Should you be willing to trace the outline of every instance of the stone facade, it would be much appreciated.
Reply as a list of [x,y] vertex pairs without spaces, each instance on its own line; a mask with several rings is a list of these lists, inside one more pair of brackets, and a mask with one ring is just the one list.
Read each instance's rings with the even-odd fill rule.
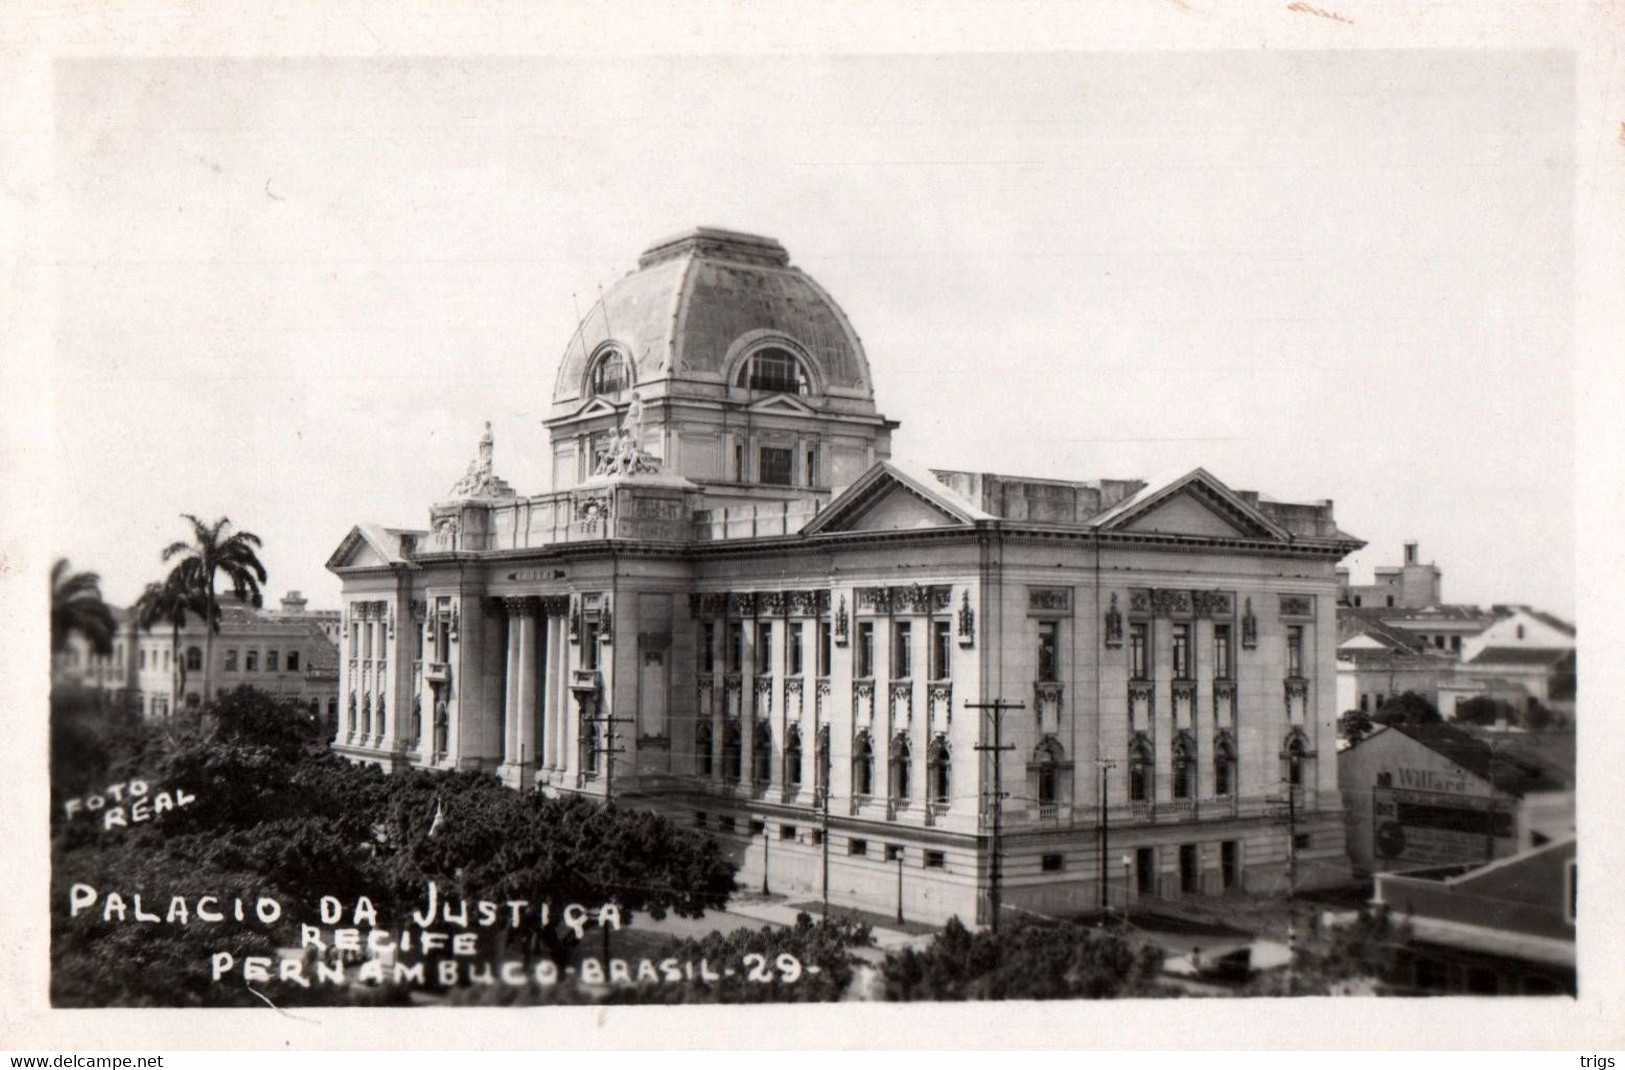
[[[832,302],[769,240],[701,230],[651,249],[633,275],[639,308],[666,308],[668,336],[618,310],[618,286],[572,340],[554,397],[554,461],[590,447],[595,462],[545,495],[459,492],[431,507],[428,530],[355,527],[328,562],[345,586],[339,752],[388,766],[494,770],[515,787],[616,796],[708,828],[743,861],[742,881],[817,898],[862,906],[926,920],[987,919],[995,806],[1000,808],[1002,901],[1047,912],[1096,906],[1104,868],[1112,901],[1270,887],[1286,862],[1285,797],[1294,794],[1301,873],[1335,878],[1344,850],[1335,761],[1336,561],[1362,544],[1335,528],[1329,501],[1290,506],[1231,489],[1202,469],[1154,485],[1130,479],[1074,483],[959,472],[919,472],[887,460],[892,424],[875,414],[866,356]],[[782,485],[785,455],[760,455],[729,479],[682,459],[697,455],[672,427],[687,426],[724,456],[769,427],[813,441],[810,487]],[[726,278],[752,311],[726,314],[688,284],[710,272]],[[967,706],[999,699],[1018,704],[996,726],[992,715]],[[605,352],[623,361],[597,377]]]

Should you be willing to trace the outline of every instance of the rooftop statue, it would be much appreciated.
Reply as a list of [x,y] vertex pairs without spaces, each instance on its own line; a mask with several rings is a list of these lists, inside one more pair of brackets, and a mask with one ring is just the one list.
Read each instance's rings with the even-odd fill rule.
[[479,441],[477,458],[470,462],[465,474],[451,490],[451,495],[458,498],[475,497],[511,497],[515,494],[510,486],[493,472],[494,439],[491,423],[486,420],[483,433]]
[[660,459],[642,448],[643,428],[643,404],[635,389],[622,423],[599,447],[596,454],[595,476],[615,477],[658,473],[662,467]]

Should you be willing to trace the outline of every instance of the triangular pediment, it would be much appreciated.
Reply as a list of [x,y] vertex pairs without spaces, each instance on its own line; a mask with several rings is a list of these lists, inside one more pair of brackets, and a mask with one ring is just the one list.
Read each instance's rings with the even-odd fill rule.
[[1182,477],[1146,488],[1132,498],[1111,510],[1096,523],[1101,529],[1143,533],[1189,535],[1202,537],[1264,539],[1287,541],[1290,535],[1286,531],[1203,469],[1197,469]]
[[787,394],[777,394],[749,405],[748,411],[757,414],[772,414],[806,416],[816,415],[814,410],[803,402]]
[[615,415],[621,412],[618,408],[605,401],[602,397],[593,397],[575,413],[575,418],[582,418],[603,415]]
[[353,527],[327,561],[326,567],[331,570],[388,566],[399,562],[400,558],[392,554],[390,550],[380,539],[389,537],[389,533],[372,525]]
[[841,532],[918,530],[969,525],[981,515],[940,484],[911,475],[884,461],[872,468],[839,495],[803,529],[803,534],[828,534]]

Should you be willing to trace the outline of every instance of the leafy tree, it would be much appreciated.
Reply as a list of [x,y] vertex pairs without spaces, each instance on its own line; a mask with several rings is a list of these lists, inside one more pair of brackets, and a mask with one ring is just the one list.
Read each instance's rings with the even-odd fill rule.
[[[173,693],[177,697],[185,693],[186,667],[179,646],[180,632],[187,624],[189,613],[203,620],[210,619],[210,607],[201,594],[202,583],[196,578],[197,560],[189,559],[180,563],[163,582],[149,583],[134,607],[136,623],[143,631],[151,632],[157,625],[166,624],[171,628]],[[213,613],[218,618],[218,606]]]
[[893,1001],[942,1000],[1101,998],[1160,995],[1161,949],[1070,922],[1046,923],[1030,919],[1015,922],[996,934],[986,931],[972,933],[954,918],[922,952],[908,947],[888,955],[882,967],[886,998]]
[[165,562],[179,558],[170,575],[170,581],[192,589],[199,598],[207,624],[205,636],[203,697],[211,699],[213,637],[219,630],[219,602],[215,587],[218,576],[222,574],[231,582],[235,599],[258,607],[264,603],[260,587],[267,581],[267,573],[256,552],[262,545],[262,539],[249,531],[230,531],[231,521],[223,517],[209,525],[192,514],[182,514],[193,525],[193,542],[177,541],[165,548],[161,556]]
[[1484,695],[1479,695],[1459,704],[1456,709],[1454,719],[1461,722],[1483,726],[1493,725],[1502,720],[1513,724],[1517,719],[1516,713],[1507,702]]
[[1544,731],[1554,727],[1561,727],[1565,721],[1557,713],[1537,700],[1531,700],[1522,719],[1524,726],[1532,731]]
[[1374,910],[1365,907],[1352,921],[1332,928],[1319,946],[1300,950],[1289,978],[1285,970],[1272,971],[1258,978],[1243,993],[1250,996],[1322,995],[1348,994],[1351,985],[1372,986],[1393,975],[1412,938],[1411,928],[1407,922],[1395,922],[1385,908]]
[[53,655],[60,653],[66,648],[69,635],[75,633],[81,635],[97,655],[107,656],[113,652],[113,642],[116,626],[112,613],[102,598],[99,574],[92,572],[72,572],[68,559],[60,558],[53,565],[51,576],[51,647]]
[[1369,713],[1357,708],[1345,711],[1339,718],[1339,730],[1342,737],[1352,743],[1357,743],[1371,734],[1375,729],[1375,725]]
[[1411,690],[1385,700],[1381,707],[1372,714],[1372,720],[1380,724],[1389,725],[1442,723],[1442,718],[1436,706],[1424,695]]

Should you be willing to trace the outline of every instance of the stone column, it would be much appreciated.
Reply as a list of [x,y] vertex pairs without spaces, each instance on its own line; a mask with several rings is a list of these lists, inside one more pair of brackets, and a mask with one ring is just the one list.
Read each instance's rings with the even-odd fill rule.
[[503,764],[507,768],[518,760],[518,741],[517,722],[520,709],[520,683],[523,662],[521,648],[521,624],[524,603],[522,599],[507,598],[502,601],[505,612],[507,637],[505,671],[505,686],[503,708]]
[[521,787],[529,787],[530,774],[537,761],[536,746],[536,731],[539,700],[539,677],[536,608],[533,600],[527,598],[525,608],[519,619],[519,666],[517,693],[517,703],[513,708],[515,750],[509,754],[509,761],[516,769]]

